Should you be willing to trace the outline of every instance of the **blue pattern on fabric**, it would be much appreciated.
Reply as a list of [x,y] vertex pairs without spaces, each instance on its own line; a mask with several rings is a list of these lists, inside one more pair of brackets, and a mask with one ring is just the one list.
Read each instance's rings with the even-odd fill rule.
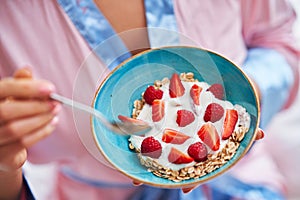
[[284,198],[281,194],[265,187],[261,185],[253,185],[247,184],[229,175],[226,174],[221,177],[215,179],[209,183],[211,189],[212,199],[216,199],[229,200],[233,198],[233,197],[237,199],[244,200],[283,200]]
[[261,48],[254,48],[248,50],[248,55],[243,68],[246,73],[260,86],[260,92],[262,96],[261,107],[261,123],[260,121],[261,128],[266,128],[272,118],[277,112],[281,110],[289,95],[290,89],[294,82],[292,69],[291,68],[284,57],[279,53],[273,49]]
[[[179,41],[177,24],[174,12],[173,0],[162,0],[160,1],[144,0],[145,6],[146,16],[148,31],[148,35],[151,47],[154,48],[160,47],[163,45],[165,46],[178,45]],[[161,30],[157,29],[161,27]]]
[[111,70],[120,63],[131,56],[127,49],[119,37],[114,37],[113,42],[114,43],[104,42],[108,39],[117,34],[116,33],[111,26],[103,14],[99,10],[92,0],[57,0],[60,5],[64,10],[71,20],[82,36],[87,42],[91,49],[95,50],[95,52],[98,56],[108,67]]

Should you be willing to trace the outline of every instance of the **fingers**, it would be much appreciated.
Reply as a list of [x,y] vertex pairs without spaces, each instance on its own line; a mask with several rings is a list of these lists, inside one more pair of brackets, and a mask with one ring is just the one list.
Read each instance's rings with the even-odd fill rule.
[[185,193],[185,194],[190,192],[198,186],[191,186],[193,187],[182,188],[182,192]]
[[14,119],[18,119],[44,113],[49,112],[60,106],[61,105],[57,102],[53,101],[44,101],[30,100],[26,101],[16,100],[6,100],[8,101],[4,101],[0,102],[0,125],[2,122],[2,124]]
[[259,140],[265,137],[263,136],[265,135],[263,130],[259,128],[258,129],[256,133],[255,140]]
[[[184,188],[182,188],[183,193],[185,193],[185,194],[190,192],[198,186],[197,185],[193,186]],[[134,186],[141,186],[142,184],[142,183],[136,180],[133,180],[132,182]]]
[[12,78],[5,78],[0,80],[0,171],[13,171],[22,167],[27,158],[27,148],[38,142],[53,132],[58,120],[56,116],[60,109],[60,104],[49,99],[49,94],[55,91],[53,84],[45,80],[39,80],[33,79],[31,69],[26,67],[16,71]]
[[134,186],[141,186],[142,184],[142,183],[136,180],[133,180],[132,182]]
[[16,70],[13,76],[15,78],[32,78],[32,72],[30,68],[29,67],[26,67]]
[[32,133],[41,128],[45,126],[54,118],[56,113],[45,113],[47,114],[42,114],[33,116],[28,118],[24,118],[12,121],[7,123],[0,126],[0,145],[4,145],[15,141],[21,140],[21,138],[28,134]]
[[2,98],[2,100],[9,97],[18,98],[27,98],[25,99],[32,98],[48,98],[50,93],[54,92],[55,88],[53,84],[49,82],[44,80],[24,79],[5,78],[0,81],[0,101]]
[[53,132],[55,128],[57,123],[58,123],[58,117],[54,117],[50,123],[49,123],[45,126],[22,138],[21,142],[22,146],[27,148],[30,147],[36,143],[43,139],[49,135]]

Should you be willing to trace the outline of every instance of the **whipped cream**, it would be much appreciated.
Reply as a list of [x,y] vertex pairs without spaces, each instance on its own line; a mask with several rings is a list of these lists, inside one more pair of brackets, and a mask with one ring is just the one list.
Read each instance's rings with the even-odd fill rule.
[[[186,164],[174,164],[168,161],[168,156],[172,147],[174,147],[183,152],[187,152],[188,147],[195,142],[202,142],[197,133],[198,131],[205,122],[203,118],[206,108],[211,103],[218,103],[225,109],[233,109],[237,110],[239,114],[239,118],[235,128],[236,130],[241,122],[244,127],[249,128],[250,122],[250,116],[242,106],[238,105],[234,105],[229,101],[217,99],[210,91],[205,91],[211,86],[204,82],[187,82],[181,81],[186,91],[182,97],[172,98],[169,95],[169,83],[166,83],[159,89],[163,91],[163,95],[162,99],[165,103],[165,116],[158,122],[152,122],[152,109],[151,105],[145,104],[142,109],[137,118],[146,122],[153,126],[153,129],[144,136],[132,136],[128,139],[137,150],[140,150],[142,141],[147,137],[152,136],[160,142],[162,146],[162,154],[158,159],[154,159],[161,165],[174,170],[178,170],[182,168],[192,166],[196,164],[194,161]],[[163,132],[165,128],[170,128],[179,131],[191,137],[182,144],[176,144],[166,143],[162,141]],[[177,111],[182,109],[191,111],[194,113],[195,119],[192,123],[184,127],[179,127],[176,122]],[[213,151],[207,146],[208,154],[215,154],[222,150],[228,140],[222,140],[222,131],[225,115],[221,119],[213,123],[218,132],[220,139],[220,147],[218,151]],[[203,89],[200,95],[200,105],[198,106],[193,103],[188,92],[195,83]],[[149,157],[140,155],[143,160]]]

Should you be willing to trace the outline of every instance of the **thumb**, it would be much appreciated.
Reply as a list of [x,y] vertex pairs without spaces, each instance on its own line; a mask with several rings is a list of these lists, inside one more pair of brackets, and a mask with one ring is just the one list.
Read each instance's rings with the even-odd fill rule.
[[265,137],[263,136],[265,135],[263,130],[259,128],[258,129],[256,132],[255,140],[259,140]]
[[13,76],[15,77],[13,78],[32,78],[32,71],[29,66],[27,66],[22,68],[21,68],[15,71]]

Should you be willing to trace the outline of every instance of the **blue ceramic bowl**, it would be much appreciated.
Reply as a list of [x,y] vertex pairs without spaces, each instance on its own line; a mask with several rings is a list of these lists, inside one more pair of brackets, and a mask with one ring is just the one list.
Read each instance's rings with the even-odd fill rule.
[[93,105],[96,109],[100,110],[109,120],[118,120],[118,115],[122,115],[131,116],[134,100],[140,99],[143,91],[156,80],[161,80],[165,77],[171,77],[172,73],[193,72],[195,77],[200,81],[204,81],[210,84],[219,83],[223,85],[225,90],[225,100],[231,101],[234,104],[239,104],[245,107],[248,112],[251,116],[251,124],[248,132],[238,148],[237,152],[231,160],[218,169],[200,178],[187,180],[177,183],[170,180],[158,177],[147,171],[145,167],[141,165],[137,157],[137,154],[128,148],[128,137],[114,134],[98,123],[96,119],[92,119],[91,123],[95,140],[101,152],[108,161],[118,170],[129,177],[149,185],[166,188],[171,188],[188,187],[189,185],[200,184],[212,179],[220,175],[229,169],[239,161],[246,153],[254,141],[256,129],[258,128],[260,112],[259,107],[258,97],[253,85],[241,69],[225,58],[215,53],[202,49],[191,47],[167,47],[165,48],[153,49],[139,54],[125,61],[109,74],[105,80],[100,86],[94,100]]

